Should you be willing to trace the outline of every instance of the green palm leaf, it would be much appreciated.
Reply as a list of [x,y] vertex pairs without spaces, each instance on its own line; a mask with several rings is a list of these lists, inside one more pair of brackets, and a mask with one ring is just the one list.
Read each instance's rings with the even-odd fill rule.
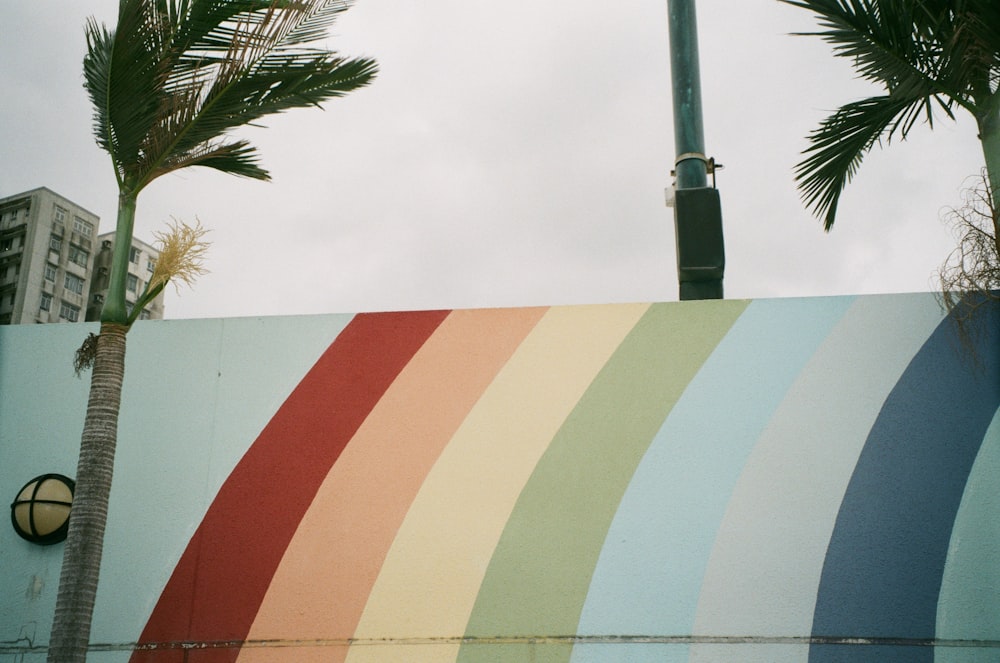
[[809,137],[810,145],[805,152],[805,158],[796,167],[796,175],[805,203],[823,218],[825,230],[829,230],[834,224],[840,196],[855,174],[867,152],[884,137],[888,140],[898,130],[903,137],[917,119],[927,102],[922,99],[903,98],[899,95],[887,95],[863,100],[847,104],[823,121]]
[[349,5],[349,0],[120,0],[118,23],[113,31],[90,19],[86,25],[87,53],[84,60],[84,83],[93,105],[93,130],[98,145],[109,153],[119,186],[119,204],[109,286],[101,316],[101,332],[95,344],[84,347],[95,348],[90,399],[82,435],[77,488],[48,651],[48,661],[85,663],[96,593],[111,482],[124,371],[125,335],[148,302],[174,277],[184,280],[200,268],[192,247],[198,232],[176,235],[172,249],[164,248],[158,270],[130,313],[126,298],[126,284],[138,192],[159,176],[185,167],[200,166],[255,179],[269,179],[249,141],[230,138],[230,131],[268,115],[303,106],[315,106],[370,83],[378,68],[372,59],[346,59],[325,50],[310,47]]
[[997,90],[1000,73],[1000,3],[995,0],[780,0],[784,3],[814,12],[821,29],[807,34],[820,37],[832,45],[836,56],[850,58],[859,77],[883,87],[885,95],[846,104],[822,122],[809,137],[809,145],[796,169],[796,177],[805,202],[823,221],[828,231],[833,225],[841,192],[856,172],[865,154],[876,144],[906,135],[921,118],[932,126],[936,109],[952,119],[955,106],[965,109],[976,117],[983,135],[990,133],[984,129],[1000,107]]
[[267,179],[268,173],[258,165],[254,148],[245,141],[227,143],[221,139],[230,131],[286,109],[320,104],[370,83],[378,69],[373,59],[348,59],[306,45],[320,38],[340,13],[351,5],[343,0],[122,0],[118,26],[113,33],[91,21],[87,26],[88,52],[85,61],[85,83],[94,106],[94,131],[99,145],[110,153],[122,188],[134,195],[155,178],[178,168],[199,165],[247,177]]
[[[90,20],[86,27],[88,50],[84,60],[85,84],[94,107],[93,128],[98,145],[110,154],[121,193],[118,227],[121,236],[130,236],[137,194],[147,185],[164,174],[194,165],[244,177],[267,180],[270,174],[261,166],[257,150],[248,140],[230,138],[231,131],[271,115],[299,107],[316,106],[368,84],[377,73],[377,63],[369,58],[346,58],[312,45],[350,4],[350,0],[120,0],[118,24],[113,31]],[[122,321],[126,309],[124,291],[125,258],[115,256],[111,283],[102,318]]]

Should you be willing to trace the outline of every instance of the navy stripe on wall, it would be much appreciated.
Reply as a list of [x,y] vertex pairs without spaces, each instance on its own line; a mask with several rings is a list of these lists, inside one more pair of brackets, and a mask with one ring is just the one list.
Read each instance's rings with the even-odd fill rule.
[[[987,429],[1000,404],[1000,306],[979,309],[987,317],[975,341],[981,366],[975,367],[958,339],[955,322],[945,318],[918,352],[887,399],[869,435],[846,492],[827,551],[819,587],[813,625],[814,636],[933,639],[938,599],[953,524],[971,468]],[[933,662],[934,647],[833,646],[815,645],[810,648],[810,663],[878,661]]]

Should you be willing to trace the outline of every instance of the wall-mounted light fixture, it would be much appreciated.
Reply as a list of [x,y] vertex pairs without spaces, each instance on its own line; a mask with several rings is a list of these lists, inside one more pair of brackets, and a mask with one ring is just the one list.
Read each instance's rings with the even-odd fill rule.
[[26,540],[41,545],[49,545],[61,542],[66,538],[75,485],[73,480],[59,474],[45,474],[31,480],[21,489],[11,506],[11,520],[16,533]]

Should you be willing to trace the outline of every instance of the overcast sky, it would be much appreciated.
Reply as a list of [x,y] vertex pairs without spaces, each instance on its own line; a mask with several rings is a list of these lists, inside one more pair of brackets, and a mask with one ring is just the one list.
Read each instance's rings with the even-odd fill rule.
[[[171,318],[677,300],[672,211],[663,202],[674,158],[666,0],[507,0],[359,0],[332,30],[327,46],[345,54],[375,56],[382,71],[373,85],[319,109],[296,110],[241,133],[257,145],[274,181],[263,183],[196,169],[161,178],[140,195],[135,235],[148,243],[172,216],[211,228],[210,271],[193,289],[168,290],[165,313]],[[936,270],[955,242],[939,218],[943,208],[959,203],[959,189],[984,163],[973,120],[965,117],[915,129],[908,141],[870,155],[842,200],[836,228],[827,235],[800,202],[791,173],[810,130],[837,105],[875,92],[819,39],[788,36],[814,26],[810,15],[772,0],[698,0],[706,152],[726,166],[718,175],[726,238],[726,298],[782,297],[933,290]],[[102,233],[114,229],[116,190],[110,162],[92,141],[89,101],[82,87],[83,25],[89,14],[113,26],[117,0],[5,1],[0,8],[0,197],[45,185],[100,216]]]

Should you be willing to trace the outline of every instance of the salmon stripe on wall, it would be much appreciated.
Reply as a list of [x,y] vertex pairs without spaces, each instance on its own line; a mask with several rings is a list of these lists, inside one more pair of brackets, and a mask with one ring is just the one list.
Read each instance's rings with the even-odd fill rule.
[[[304,513],[329,469],[376,403],[421,346],[449,313],[443,312],[360,314],[342,331],[284,403],[225,482],[188,545],[149,618],[132,661],[184,661],[184,650],[170,646],[160,648],[154,643],[181,643],[191,641],[239,641],[246,637],[275,570]],[[198,661],[234,661],[239,649],[222,647],[200,652]]]
[[[949,565],[991,567],[992,534],[971,531],[961,518],[984,521],[981,493],[993,487],[985,438],[1000,432],[1000,312],[994,307],[978,345],[980,368],[963,359],[954,327],[930,297],[832,297],[801,302],[735,301],[365,314],[351,320],[271,419],[219,490],[154,608],[132,660],[138,663],[268,663],[286,660],[332,663],[546,660],[579,663],[596,660],[802,663],[835,660],[933,660],[936,648],[818,645],[809,638],[832,636],[915,638],[930,643],[953,617],[940,612]],[[797,642],[748,648],[698,638],[740,639],[748,634]],[[961,532],[975,545],[957,545]],[[656,640],[691,636],[691,642]]]
[[352,638],[368,596],[398,528],[426,476],[449,440],[491,381],[546,311],[544,307],[455,311],[437,328],[385,393],[331,469],[302,520],[278,568],[247,638],[252,641],[325,641],[325,646],[295,648],[294,653],[282,648],[253,647],[242,649],[238,663],[288,660],[290,655],[299,663],[315,662],[336,663],[346,656],[346,647],[328,643]]
[[[458,660],[464,663],[499,660],[526,660],[523,643],[479,645],[474,640],[494,636],[529,637],[536,633],[560,634],[575,633],[592,573],[613,516],[638,463],[666,417],[710,353],[747,306],[747,301],[703,302],[683,308],[669,304],[654,304],[601,370],[553,438],[521,494],[493,554],[466,631],[469,643],[463,646]],[[546,661],[569,660],[569,646],[547,654]]]
[[[644,304],[607,307],[591,306],[553,308],[541,319],[481,397],[429,473],[400,528],[371,593],[354,637],[366,642],[351,647],[347,662],[395,660],[410,663],[454,660],[488,562],[521,491],[557,431],[612,354],[650,306]],[[424,641],[431,636],[436,643],[408,644],[410,638]]]

